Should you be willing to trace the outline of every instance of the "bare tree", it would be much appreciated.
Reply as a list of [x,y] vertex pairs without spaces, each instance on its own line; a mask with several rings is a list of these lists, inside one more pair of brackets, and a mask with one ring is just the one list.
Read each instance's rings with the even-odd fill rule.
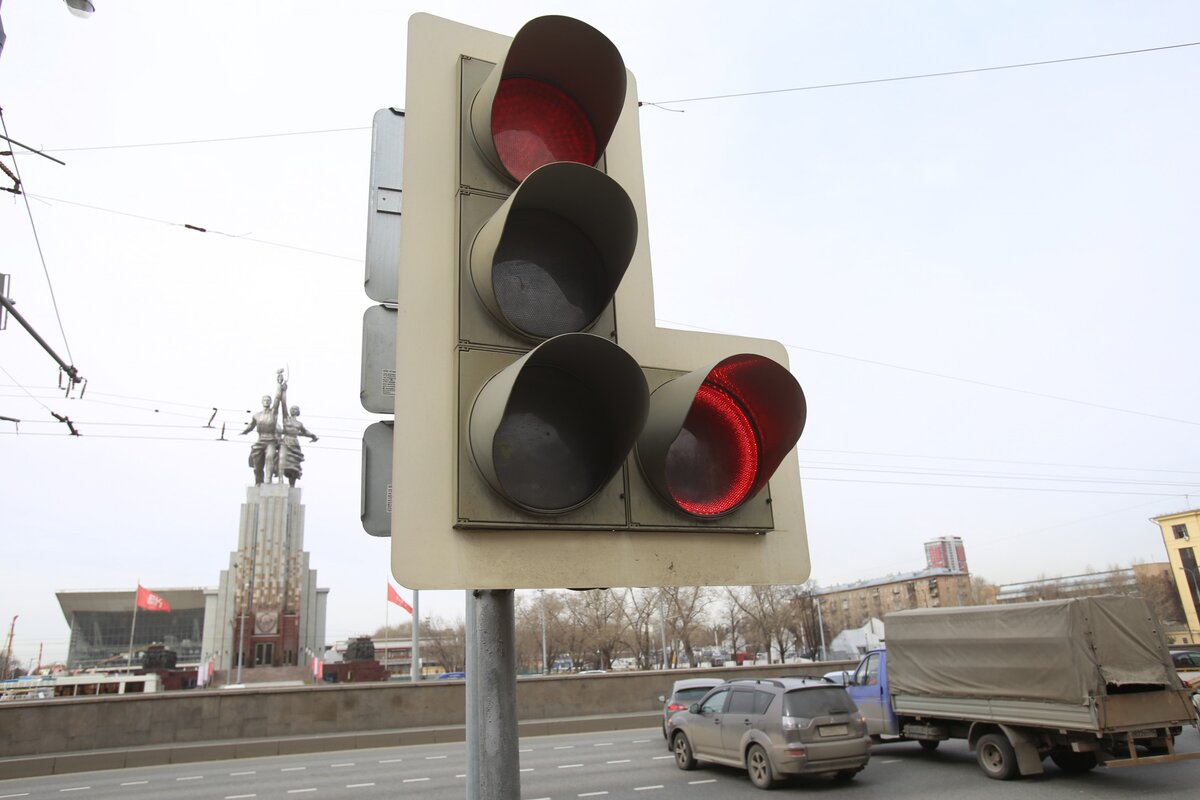
[[680,653],[676,660],[685,657],[689,666],[696,666],[693,642],[694,635],[702,631],[705,620],[705,612],[712,599],[712,593],[704,587],[694,586],[690,587],[664,587],[662,591],[667,611],[667,626],[673,640],[681,643]]
[[783,661],[793,640],[792,629],[794,625],[793,618],[792,598],[794,587],[784,586],[752,586],[748,587],[730,587],[728,593],[731,600],[745,617],[753,633],[757,635],[762,646],[767,647],[768,659],[773,661],[772,647],[778,652],[779,662]]
[[466,670],[466,637],[465,624],[460,620],[453,624],[447,624],[438,617],[428,621],[422,629],[422,654],[428,646],[428,651],[445,672],[458,672]]
[[567,611],[572,627],[580,632],[580,637],[577,641],[578,650],[574,653],[577,668],[582,663],[594,663],[598,669],[610,669],[613,656],[624,638],[626,624],[624,611],[620,596],[613,589],[596,589],[571,593],[566,602]]
[[655,654],[659,648],[660,632],[659,625],[659,589],[628,589],[622,599],[623,609],[627,622],[624,644],[636,660],[639,669],[651,669],[655,663]]

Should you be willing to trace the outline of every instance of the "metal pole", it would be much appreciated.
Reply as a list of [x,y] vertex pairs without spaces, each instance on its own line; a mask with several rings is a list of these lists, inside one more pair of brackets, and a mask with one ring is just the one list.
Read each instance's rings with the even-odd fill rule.
[[662,663],[663,670],[668,669],[667,658],[666,629],[666,614],[664,597],[660,590],[660,624]]
[[546,675],[550,674],[550,670],[548,662],[547,634],[545,610],[545,590],[539,589],[541,612],[542,644],[542,673]]
[[517,713],[516,708],[516,677],[514,589],[500,590],[476,590],[469,594],[467,604],[468,646],[466,735],[468,761],[467,800],[520,800],[520,790]]
[[814,598],[814,602],[816,606],[817,614],[817,618],[820,635],[820,645],[821,661],[826,661],[826,643],[822,615],[821,606],[819,598]]
[[412,633],[410,667],[410,682],[416,682],[421,680],[420,635],[419,630],[419,590],[414,589],[412,605]]

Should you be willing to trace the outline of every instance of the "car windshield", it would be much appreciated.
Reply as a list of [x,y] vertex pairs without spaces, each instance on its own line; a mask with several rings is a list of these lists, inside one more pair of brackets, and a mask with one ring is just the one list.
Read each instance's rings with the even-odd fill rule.
[[697,701],[713,687],[705,686],[683,688],[676,691],[674,696],[677,701],[689,704]]
[[845,690],[831,686],[827,688],[815,688],[790,691],[785,696],[785,712],[787,716],[805,718],[811,718],[826,715],[857,712],[857,708]]

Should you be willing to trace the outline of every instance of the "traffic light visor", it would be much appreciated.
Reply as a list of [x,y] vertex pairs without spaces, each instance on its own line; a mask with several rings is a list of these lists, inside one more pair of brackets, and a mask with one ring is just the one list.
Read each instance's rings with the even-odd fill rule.
[[472,280],[479,298],[497,320],[526,339],[537,340],[589,329],[612,299],[633,256],[637,237],[637,215],[632,202],[619,183],[594,168],[562,161],[536,169],[481,228],[471,245],[470,260]]
[[621,467],[641,430],[648,412],[648,390],[643,373],[631,356],[609,340],[589,334],[568,334],[550,339],[492,377],[481,390],[472,407],[469,424],[471,453],[480,472],[495,491],[518,508],[545,514],[561,514],[579,507],[596,495]]
[[661,497],[685,513],[701,518],[718,517],[732,512],[763,488],[802,432],[807,410],[802,389],[788,370],[770,359],[752,354],[739,354],[725,359],[712,366],[679,377],[660,386],[651,397],[650,417],[637,446],[638,460],[647,479]]
[[613,42],[591,26],[567,16],[545,16],[530,21],[517,32],[502,62],[496,65],[471,103],[471,130],[479,150],[495,169],[515,182],[523,181],[534,169],[554,161],[569,161],[594,166],[606,148],[620,114],[625,97],[627,80],[623,61]]

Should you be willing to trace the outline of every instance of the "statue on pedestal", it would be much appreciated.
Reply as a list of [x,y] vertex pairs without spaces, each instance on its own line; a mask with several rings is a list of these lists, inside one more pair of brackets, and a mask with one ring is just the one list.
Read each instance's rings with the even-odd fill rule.
[[[289,410],[286,404],[287,383],[284,379],[284,369],[277,370],[277,387],[274,396],[266,395],[262,397],[262,410],[254,414],[240,436],[257,429],[258,439],[251,447],[249,462],[255,477],[255,486],[287,478],[290,486],[294,486],[301,474],[303,457],[298,440],[301,435],[316,443],[318,437],[310,432],[298,418],[300,411],[299,406],[294,406]],[[279,412],[282,407],[283,419],[280,425]]]

